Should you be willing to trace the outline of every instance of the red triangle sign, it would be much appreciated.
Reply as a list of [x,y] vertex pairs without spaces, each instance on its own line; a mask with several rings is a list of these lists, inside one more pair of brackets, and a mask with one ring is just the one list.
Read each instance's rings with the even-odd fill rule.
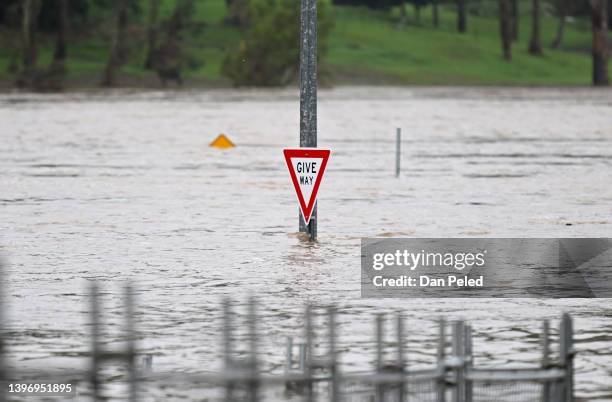
[[306,148],[298,149],[285,149],[284,154],[285,158],[297,196],[304,220],[308,225],[315,204],[319,187],[321,183],[330,153],[330,150]]

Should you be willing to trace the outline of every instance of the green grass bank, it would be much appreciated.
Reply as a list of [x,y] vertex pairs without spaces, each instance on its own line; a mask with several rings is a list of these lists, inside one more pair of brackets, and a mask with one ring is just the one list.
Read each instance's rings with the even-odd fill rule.
[[[545,55],[538,57],[530,56],[527,51],[530,32],[529,1],[522,8],[518,41],[513,44],[513,60],[509,62],[502,60],[499,33],[499,23],[494,11],[469,16],[467,34],[457,34],[454,10],[449,6],[441,7],[439,28],[432,27],[431,8],[422,8],[420,25],[416,24],[413,8],[408,7],[408,22],[404,27],[399,26],[399,10],[384,12],[352,7],[334,7],[334,26],[329,41],[329,49],[322,62],[323,82],[330,85],[349,84],[380,85],[465,85],[558,86],[589,85],[591,78],[590,42],[591,36],[589,21],[577,19],[568,22],[563,43],[557,51],[550,48],[558,23],[555,17],[546,14],[542,20],[542,43]],[[236,49],[242,35],[237,29],[225,24],[226,8],[224,0],[196,1],[196,16],[198,28],[189,33],[184,42],[184,51],[189,57],[183,72],[187,86],[219,87],[232,86],[231,82],[221,74],[221,65],[226,54]],[[109,20],[94,31],[71,36],[68,51],[68,70],[67,87],[72,88],[97,86],[108,56],[113,21]],[[130,60],[122,69],[121,84],[132,87],[156,87],[161,85],[155,73],[144,69],[147,1],[141,0],[143,11],[130,29]],[[0,51],[0,86],[10,88],[14,79],[7,71],[10,55],[10,46],[1,46]],[[50,64],[53,48],[53,38],[43,36],[40,41],[39,66]],[[172,12],[172,2],[164,2],[161,12],[162,19]],[[1,42],[7,44],[15,41],[5,31],[0,31]]]

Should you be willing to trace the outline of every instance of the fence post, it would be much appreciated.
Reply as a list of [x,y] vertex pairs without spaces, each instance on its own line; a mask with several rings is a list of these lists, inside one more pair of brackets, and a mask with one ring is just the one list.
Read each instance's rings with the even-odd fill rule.
[[306,344],[304,372],[304,376],[306,380],[307,394],[307,402],[314,402],[314,393],[312,377],[312,366],[313,350],[314,342],[313,344],[312,321],[312,307],[310,304],[306,306],[305,319],[305,336]]
[[258,400],[259,383],[258,374],[258,348],[257,325],[257,319],[256,300],[253,296],[249,298],[248,319],[249,337],[250,349],[250,358],[249,367],[250,371],[249,380],[249,400],[252,402],[257,402]]
[[446,356],[445,357],[446,347],[446,324],[444,319],[440,319],[439,324],[439,328],[438,351],[437,355],[439,376],[436,386],[437,386],[437,402],[445,402],[446,398],[446,366],[445,362]]
[[98,375],[100,363],[99,336],[100,327],[99,306],[99,289],[97,283],[93,282],[90,289],[91,309],[91,352],[92,356],[90,372],[90,379],[92,390],[92,398],[94,402],[100,400],[100,383]]
[[[375,336],[376,342],[376,373],[380,375],[383,371],[383,338],[384,314],[379,312],[376,316],[376,332]],[[376,397],[376,402],[384,402],[384,390],[381,384],[380,380],[378,380],[375,387]]]
[[[465,365],[467,371],[472,368],[473,364],[473,353],[472,332],[472,328],[469,324],[465,326],[464,345],[464,355],[466,359],[466,367]],[[473,398],[473,382],[466,379],[465,384],[465,402],[472,402]]]
[[[549,320],[544,320],[543,324],[541,341],[542,353],[542,361],[541,363],[542,369],[546,370],[550,368],[550,344],[549,342],[550,338],[549,334],[550,328]],[[551,394],[550,381],[543,382],[542,393],[542,402],[551,402]]]
[[459,363],[455,369],[455,383],[454,402],[465,402],[465,384],[464,371],[465,359],[463,353],[463,346],[464,325],[463,321],[458,321],[453,324],[452,335],[453,339],[452,348],[453,355]]
[[328,316],[330,352],[331,387],[330,398],[330,402],[339,402],[340,396],[339,388],[340,382],[337,358],[336,335],[336,331],[335,327],[336,323],[336,312],[334,307],[329,307],[328,312]]
[[403,402],[406,400],[405,395],[406,390],[408,383],[405,379],[404,375],[405,371],[405,365],[404,340],[404,328],[403,317],[401,313],[397,313],[397,350],[398,354],[397,359],[398,359],[397,364],[398,368],[401,378],[399,384],[399,402]]
[[395,173],[396,177],[399,177],[400,173],[401,150],[401,128],[398,127],[396,130],[396,156]]
[[129,393],[129,402],[137,402],[137,393],[138,381],[135,362],[136,354],[135,340],[134,323],[134,309],[133,290],[132,285],[128,283],[125,288],[126,320],[127,349],[128,369]]
[[303,373],[305,370],[306,364],[307,354],[306,350],[307,346],[305,343],[300,343],[302,344],[298,344],[299,358],[299,370]]
[[[4,323],[5,323],[4,318],[5,318],[4,313],[6,306],[1,302],[6,299],[4,299],[4,283],[5,285],[4,276],[4,267],[2,263],[2,259],[0,257],[0,381],[4,381],[7,380],[7,373],[5,365],[5,348],[6,346],[4,336],[5,332]],[[6,402],[6,393],[4,387],[0,387],[0,402]]]
[[573,402],[573,357],[574,353],[573,346],[573,330],[572,319],[568,313],[564,313],[562,317],[560,328],[560,353],[561,361],[565,369],[564,402]]
[[293,338],[291,337],[287,337],[286,358],[285,372],[288,373],[292,370],[293,366]]
[[[231,303],[228,297],[223,300],[223,325],[222,329],[223,343],[224,369],[224,376],[227,376],[232,370],[232,345],[231,334],[232,330],[231,325]],[[225,379],[225,400],[228,402],[232,401],[233,397],[233,381]]]

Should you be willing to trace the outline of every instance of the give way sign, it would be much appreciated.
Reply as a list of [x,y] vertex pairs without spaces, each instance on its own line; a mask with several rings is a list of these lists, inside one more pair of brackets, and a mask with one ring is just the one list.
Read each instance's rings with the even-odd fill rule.
[[287,149],[283,150],[285,158],[296,193],[302,215],[306,224],[309,223],[314,206],[316,202],[317,193],[322,180],[331,150],[304,148],[298,149]]

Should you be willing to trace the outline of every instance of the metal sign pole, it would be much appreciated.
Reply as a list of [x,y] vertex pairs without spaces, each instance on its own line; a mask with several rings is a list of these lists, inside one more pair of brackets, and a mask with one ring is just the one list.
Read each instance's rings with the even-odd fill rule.
[[[300,147],[309,147],[313,148],[317,147],[317,0],[301,0],[300,54]],[[315,205],[309,224],[305,224],[304,220],[299,212],[299,228],[300,232],[307,232],[311,240],[316,240],[317,232],[317,206]]]

